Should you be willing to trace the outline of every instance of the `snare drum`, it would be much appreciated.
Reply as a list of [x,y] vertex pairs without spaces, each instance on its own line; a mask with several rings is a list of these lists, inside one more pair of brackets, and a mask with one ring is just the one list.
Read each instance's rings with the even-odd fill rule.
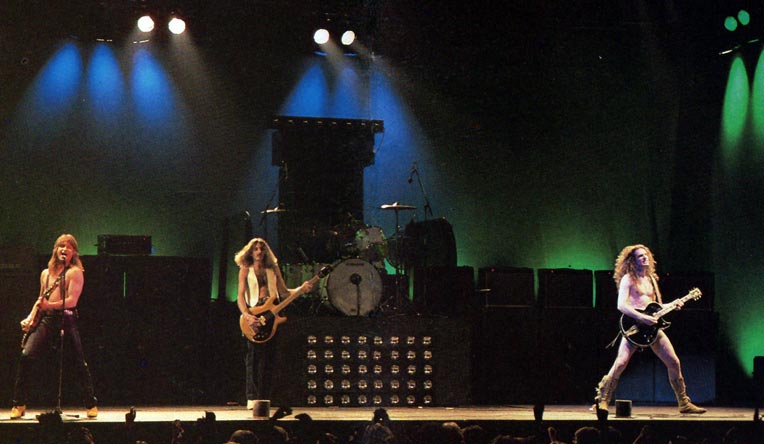
[[329,275],[321,281],[321,294],[326,296],[333,307],[348,316],[365,316],[374,310],[380,302],[382,297],[382,281],[379,273],[373,265],[363,260],[354,258],[345,260],[337,264]]

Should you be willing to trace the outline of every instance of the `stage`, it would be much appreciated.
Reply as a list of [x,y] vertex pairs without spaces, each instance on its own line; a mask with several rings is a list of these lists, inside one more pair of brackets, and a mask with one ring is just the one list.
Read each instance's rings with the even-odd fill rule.
[[[589,405],[545,405],[542,421],[536,422],[532,405],[505,405],[501,406],[426,407],[387,407],[391,429],[399,436],[411,436],[424,423],[454,421],[463,427],[477,423],[492,435],[537,436],[539,442],[549,442],[545,432],[549,426],[559,430],[561,440],[570,442],[574,431],[581,426],[598,426],[596,415],[589,411]],[[607,423],[622,433],[626,442],[631,442],[645,425],[649,425],[657,435],[667,437],[684,436],[691,442],[699,442],[704,438],[721,436],[733,426],[751,433],[761,432],[761,422],[753,422],[754,409],[710,406],[707,413],[700,415],[679,414],[674,405],[633,405],[631,417],[616,417],[612,405]],[[143,407],[135,405],[136,415],[132,435],[141,437],[150,443],[168,442],[173,421],[180,420],[189,434],[197,425],[198,419],[205,417],[205,412],[213,412],[216,419],[218,435],[222,438],[221,443],[236,429],[246,429],[262,432],[270,427],[270,421],[252,418],[252,412],[240,406],[224,406],[216,405],[194,406],[179,406]],[[292,413],[277,421],[291,434],[304,435],[307,428],[324,433],[332,433],[342,439],[372,420],[375,408],[316,407],[312,408],[293,408]],[[102,407],[97,418],[87,419],[83,408],[63,408],[62,420],[66,429],[83,426],[91,430],[98,443],[124,442],[125,416],[130,407],[120,407]],[[35,416],[46,410],[32,408],[22,419],[10,420],[6,415],[0,422],[1,443],[32,442],[29,437],[39,425]],[[271,406],[271,415],[278,410],[278,406]]]

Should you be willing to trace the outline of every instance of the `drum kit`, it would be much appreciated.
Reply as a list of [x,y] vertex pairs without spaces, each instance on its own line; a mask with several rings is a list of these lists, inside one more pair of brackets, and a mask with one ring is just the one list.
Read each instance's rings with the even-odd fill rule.
[[[330,253],[321,255],[321,259],[336,256],[332,264],[333,271],[327,276],[321,279],[317,292],[321,300],[320,306],[329,306],[333,310],[348,316],[368,316],[376,310],[386,308],[397,309],[401,304],[399,295],[401,290],[399,283],[403,265],[401,247],[402,243],[399,222],[399,212],[416,210],[415,206],[396,203],[382,205],[380,209],[395,212],[395,234],[388,239],[381,227],[369,226],[351,218],[327,231],[328,235],[320,242]],[[320,259],[312,262],[282,265],[282,271],[287,287],[295,288],[316,274],[326,263]],[[395,268],[395,297],[383,305],[383,275],[387,274],[385,267],[386,258]]]

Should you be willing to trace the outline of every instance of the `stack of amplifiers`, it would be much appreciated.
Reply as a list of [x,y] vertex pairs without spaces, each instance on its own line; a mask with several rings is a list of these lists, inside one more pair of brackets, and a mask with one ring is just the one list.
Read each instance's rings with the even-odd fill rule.
[[135,235],[98,235],[98,249],[97,251],[99,255],[150,255],[152,246],[151,240],[151,236]]
[[489,307],[495,306],[502,307],[527,307],[535,305],[534,276],[533,268],[503,267],[493,266],[495,267],[483,267],[478,270],[478,287],[484,296],[484,306]]

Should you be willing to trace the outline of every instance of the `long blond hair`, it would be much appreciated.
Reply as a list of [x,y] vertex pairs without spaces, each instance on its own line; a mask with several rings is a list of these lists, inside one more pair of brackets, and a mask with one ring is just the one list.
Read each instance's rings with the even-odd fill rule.
[[253,238],[240,250],[235,255],[234,259],[236,264],[242,267],[251,267],[254,263],[254,258],[252,254],[252,251],[256,244],[260,244],[264,246],[265,255],[264,264],[266,268],[276,268],[278,265],[278,261],[267,242],[261,238]]
[[659,279],[655,267],[656,263],[653,254],[649,248],[642,244],[637,244],[624,247],[616,258],[614,268],[614,278],[616,285],[620,285],[621,279],[628,273],[634,281],[638,278],[636,260],[634,256],[634,251],[641,248],[645,250],[649,259],[648,267],[644,274],[657,281]]
[[84,272],[84,267],[80,258],[78,244],[74,236],[70,234],[61,234],[56,240],[53,246],[51,256],[48,263],[48,268],[52,269],[57,265],[56,250],[60,244],[68,242],[72,247],[74,251],[70,264],[78,268]]

